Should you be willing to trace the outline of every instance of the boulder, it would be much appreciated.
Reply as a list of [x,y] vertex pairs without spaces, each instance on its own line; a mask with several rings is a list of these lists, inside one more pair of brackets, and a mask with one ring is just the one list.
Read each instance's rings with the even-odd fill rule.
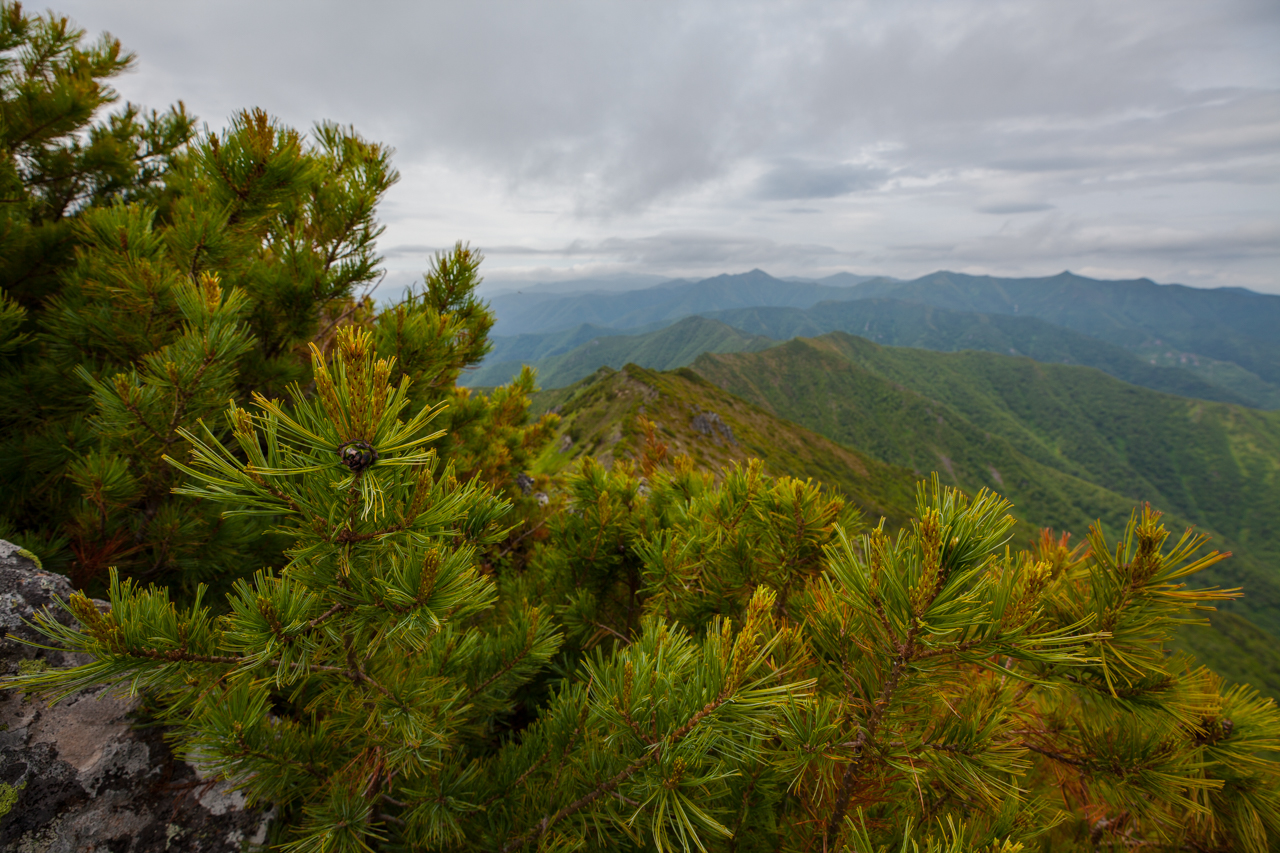
[[[0,690],[0,851],[31,853],[147,853],[167,851],[202,853],[235,853],[264,843],[269,815],[245,808],[244,798],[225,781],[207,777],[196,766],[176,758],[165,743],[161,727],[139,725],[139,700],[98,688],[77,693],[52,706],[12,690]],[[40,635],[23,623],[43,608],[68,625],[72,619],[54,600],[67,598],[73,590],[66,577],[42,570],[36,557],[0,539],[0,671],[7,676],[29,667],[64,667],[83,662],[78,655],[32,647],[14,639],[41,640]]]

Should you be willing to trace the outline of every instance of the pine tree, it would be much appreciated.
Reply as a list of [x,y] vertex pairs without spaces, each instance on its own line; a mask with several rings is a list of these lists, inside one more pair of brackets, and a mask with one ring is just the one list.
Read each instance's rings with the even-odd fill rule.
[[[175,510],[170,493],[176,478],[160,457],[182,443],[177,432],[225,403],[305,377],[306,367],[295,351],[317,333],[322,312],[351,299],[353,287],[375,279],[375,202],[394,179],[385,151],[331,125],[317,127],[315,146],[307,148],[298,134],[253,111],[238,116],[226,133],[208,135],[172,158],[157,205],[116,203],[82,210],[73,226],[78,243],[74,260],[60,271],[60,287],[37,306],[35,339],[4,375],[10,406],[6,414],[9,491],[5,511],[13,526],[59,531],[70,538],[76,582],[86,584],[109,563],[150,578],[193,572],[199,553],[206,577],[224,571],[259,540],[259,530],[221,523],[188,507]],[[216,332],[193,322],[182,294],[193,288],[218,291],[226,303]]]
[[[28,15],[19,3],[0,4],[0,391],[0,479],[7,485],[0,500],[0,532],[49,554],[54,567],[66,538],[36,518],[15,518],[11,505],[24,494],[48,490],[51,485],[46,462],[74,438],[58,431],[42,444],[30,444],[18,438],[29,431],[34,409],[50,397],[45,384],[13,382],[14,374],[35,371],[41,358],[37,325],[45,303],[61,289],[61,275],[75,259],[79,215],[92,207],[115,202],[139,202],[156,198],[163,173],[193,132],[194,120],[180,105],[164,113],[148,112],[131,103],[102,121],[95,121],[96,114],[119,98],[108,82],[131,66],[135,58],[107,35],[90,45],[65,17]],[[39,378],[62,385],[62,376],[45,373]],[[81,388],[81,400],[87,399],[88,388]]]
[[137,201],[153,197],[172,157],[190,138],[195,123],[180,103],[166,113],[148,112],[131,103],[102,122],[94,122],[95,114],[119,98],[107,81],[130,68],[136,58],[105,34],[94,44],[84,44],[84,31],[75,29],[65,17],[26,15],[20,3],[4,2],[0,4],[0,205],[0,284],[9,299],[30,312],[58,288],[58,274],[75,249],[74,218],[85,207],[118,201]]
[[[178,609],[164,588],[137,586],[113,574],[108,615],[78,593],[69,604],[81,627],[40,621],[50,639],[94,654],[98,662],[18,684],[64,692],[97,682],[151,690],[161,698],[186,754],[239,780],[252,800],[294,809],[287,850],[357,850],[380,838],[430,846],[489,838],[500,847],[535,838],[629,780],[670,803],[673,810],[655,830],[667,845],[719,827],[687,791],[721,791],[726,757],[763,739],[784,696],[802,699],[807,685],[786,685],[772,661],[771,598],[756,596],[738,633],[726,623],[699,643],[657,621],[623,654],[595,661],[592,682],[643,709],[664,695],[667,707],[644,721],[653,733],[621,750],[600,737],[629,730],[630,707],[594,707],[582,684],[564,686],[539,724],[515,746],[494,743],[516,688],[534,676],[560,645],[546,610],[513,600],[495,605],[495,586],[475,570],[476,549],[498,540],[507,504],[478,480],[463,484],[423,446],[440,436],[425,431],[437,410],[429,407],[406,419],[411,381],[388,384],[396,365],[373,356],[369,332],[342,329],[331,367],[313,350],[317,396],[309,400],[295,384],[291,410],[258,396],[259,414],[233,407],[228,417],[235,451],[208,428],[187,436],[195,449],[191,461],[173,463],[200,483],[185,493],[232,506],[230,513],[278,516],[294,542],[286,571],[238,582],[228,598],[228,616],[214,617],[199,592],[190,606]],[[505,801],[508,787],[516,784],[559,800]],[[534,786],[532,776],[559,768],[567,776],[560,787]],[[654,755],[648,738],[670,743],[670,753]],[[614,805],[605,799],[583,816]]]
[[1188,531],[1169,549],[1158,513],[1146,508],[1132,518],[1120,544],[1110,544],[1099,528],[1079,547],[1045,532],[1035,550],[1016,554],[1003,547],[1012,524],[1007,503],[988,493],[969,499],[934,482],[917,497],[917,522],[894,538],[882,526],[854,537],[859,522],[814,484],[764,478],[755,465],[725,471],[718,485],[684,459],[658,469],[651,424],[648,446],[637,466],[616,463],[610,472],[588,459],[569,481],[570,511],[558,517],[530,576],[512,586],[556,602],[571,641],[609,646],[624,643],[630,613],[660,614],[698,632],[716,615],[738,615],[754,583],[770,589],[779,623],[800,632],[806,664],[798,671],[817,680],[815,702],[778,729],[779,751],[741,776],[752,781],[743,796],[777,810],[761,849],[842,849],[896,849],[905,832],[928,844],[976,849],[1012,838],[1051,850],[1146,845],[1159,849],[1266,850],[1280,839],[1280,767],[1261,756],[1280,747],[1280,720],[1272,703],[1245,686],[1226,689],[1215,676],[1165,648],[1179,626],[1200,623],[1205,609],[1238,593],[1186,588],[1187,578],[1224,557],[1216,553],[1196,557],[1206,540]]
[[351,129],[321,122],[307,138],[255,109],[236,115],[226,131],[192,136],[193,120],[180,109],[146,117],[134,105],[95,124],[94,113],[116,98],[104,81],[126,69],[133,59],[108,37],[89,48],[65,19],[27,17],[16,3],[0,9],[5,185],[10,196],[0,239],[0,474],[0,534],[37,550],[80,585],[100,588],[108,565],[137,578],[161,581],[188,595],[197,580],[230,581],[251,566],[280,565],[281,542],[260,518],[220,518],[216,507],[172,499],[183,475],[161,461],[184,446],[180,433],[225,404],[311,382],[307,344],[329,348],[338,329],[349,324],[375,329],[379,343],[415,381],[415,407],[450,401],[451,447],[460,477],[507,483],[546,437],[546,427],[524,423],[532,375],[486,396],[456,388],[459,371],[483,358],[492,317],[475,295],[481,254],[463,246],[439,255],[420,288],[382,313],[362,289],[379,281],[376,205],[397,178],[386,148],[363,139]]

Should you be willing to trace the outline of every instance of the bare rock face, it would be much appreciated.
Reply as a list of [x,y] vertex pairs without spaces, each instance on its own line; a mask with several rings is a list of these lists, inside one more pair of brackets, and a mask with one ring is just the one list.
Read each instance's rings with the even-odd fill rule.
[[[53,707],[12,690],[0,690],[0,851],[19,853],[149,853],[163,851],[192,851],[196,853],[236,853],[265,841],[268,816],[245,808],[244,799],[225,782],[206,778],[193,766],[172,756],[159,727],[138,727],[134,714],[139,702],[101,688],[74,694]],[[22,623],[44,608],[69,625],[71,618],[53,599],[67,599],[73,590],[66,577],[43,571],[33,556],[0,539],[0,647],[0,674],[13,675],[22,668],[71,666],[81,662],[76,655],[26,646],[8,635],[39,641],[41,636]]]
[[705,436],[711,437],[718,444],[727,443],[733,445],[738,443],[729,425],[723,421],[716,412],[700,412],[691,420],[691,426],[698,432]]

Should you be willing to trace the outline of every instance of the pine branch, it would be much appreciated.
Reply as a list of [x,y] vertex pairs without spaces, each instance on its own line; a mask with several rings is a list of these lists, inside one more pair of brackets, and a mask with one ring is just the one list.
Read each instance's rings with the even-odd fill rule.
[[864,749],[874,736],[889,706],[902,674],[915,655],[915,643],[920,627],[918,620],[914,620],[905,640],[900,646],[889,677],[886,681],[868,719],[861,727],[853,745],[853,755],[846,767],[837,796],[835,808],[823,834],[823,851],[827,850],[832,839],[838,834],[851,799],[856,774],[864,755]]
[[660,758],[665,746],[673,746],[682,740],[704,719],[723,705],[730,694],[725,690],[715,699],[705,705],[679,728],[657,743],[644,754],[618,773],[575,801],[541,820],[536,829],[517,837],[502,848],[502,853],[506,853],[532,841],[538,841],[558,821],[575,813],[601,797],[610,793],[622,783],[648,764]]
[[[511,791],[522,785],[528,777],[539,769],[550,757],[552,750],[548,749],[531,765],[508,786],[494,793],[480,804],[482,811],[498,799],[509,795]],[[576,728],[574,734],[576,735]]]
[[306,626],[310,629],[314,629],[333,616],[350,609],[349,605],[340,602],[335,604],[328,610],[319,616],[309,621]]
[[332,541],[336,544],[351,544],[366,541],[400,532],[406,529],[406,525],[400,524],[367,533],[355,533],[349,527],[338,533]]
[[729,853],[736,853],[739,834],[742,822],[745,817],[750,799],[764,771],[764,766],[760,765],[752,775],[750,783],[744,791],[731,833],[731,837],[728,843]]
[[513,540],[511,540],[509,545],[498,553],[497,557],[501,558],[514,551],[517,546],[529,536],[546,526],[547,520],[543,520]]
[[[115,654],[169,662],[181,662],[225,664],[238,666],[247,662],[254,662],[257,666],[270,667],[279,667],[283,662],[280,658],[255,663],[251,657],[239,656],[220,656],[193,654],[180,649],[165,650],[142,648],[126,648]],[[325,665],[290,662],[289,666],[294,669],[305,669],[309,671],[324,672],[349,673],[347,669]]]
[[550,828],[562,819],[576,813],[602,796],[611,792],[623,782],[655,759],[658,753],[656,750],[644,755],[582,797],[541,820],[536,829],[517,837],[502,847],[502,853],[508,853],[530,842],[535,842],[544,836]]
[[530,654],[534,644],[534,634],[537,625],[531,626],[526,644],[519,653],[482,683],[468,692],[463,703],[468,703],[502,676],[508,673],[522,660]]
[[1022,741],[1019,745],[1031,751],[1049,758],[1055,761],[1080,768],[1086,768],[1091,766],[1088,762],[1056,751],[1045,749],[1027,741]]

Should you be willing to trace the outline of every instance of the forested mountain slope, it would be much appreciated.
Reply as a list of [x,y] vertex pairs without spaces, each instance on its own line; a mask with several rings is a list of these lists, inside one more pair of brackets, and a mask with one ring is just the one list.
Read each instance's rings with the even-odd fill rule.
[[1065,272],[1051,277],[1012,279],[939,272],[910,281],[873,280],[853,286],[857,298],[885,297],[920,302],[952,310],[1033,316],[1129,348],[1172,349],[1238,365],[1269,383],[1280,385],[1280,296],[1261,294],[1238,288],[1201,289],[1177,285],[1160,285],[1145,279],[1103,282]]
[[1171,514],[1174,526],[1189,522],[1219,535],[1217,545],[1237,552],[1219,571],[1222,583],[1245,586],[1250,594],[1238,607],[1269,630],[1280,631],[1280,574],[1274,569],[1280,553],[1280,414],[1165,395],[1124,383],[1089,368],[1041,364],[1029,359],[974,352],[948,353],[885,347],[846,334],[834,333],[815,339],[798,339],[756,354],[704,355],[692,368],[716,384],[777,414],[890,463],[943,474],[944,478],[967,489],[990,487],[1008,496],[1026,521],[1081,533],[1097,517],[1115,531],[1136,502],[1147,501]]
[[571,329],[548,333],[530,333],[504,337],[490,336],[491,349],[484,364],[507,362],[532,363],[551,356],[563,354],[597,337],[619,334],[618,330],[605,326],[585,323]]
[[741,330],[783,341],[798,336],[812,337],[834,331],[848,332],[885,345],[945,351],[974,350],[1027,356],[1038,361],[1094,367],[1132,384],[1186,397],[1245,404],[1261,408],[1280,408],[1280,389],[1267,388],[1252,396],[1219,385],[1183,367],[1154,366],[1125,348],[1034,317],[954,311],[919,302],[876,298],[822,303],[807,309],[779,308],[735,309],[704,314]]

